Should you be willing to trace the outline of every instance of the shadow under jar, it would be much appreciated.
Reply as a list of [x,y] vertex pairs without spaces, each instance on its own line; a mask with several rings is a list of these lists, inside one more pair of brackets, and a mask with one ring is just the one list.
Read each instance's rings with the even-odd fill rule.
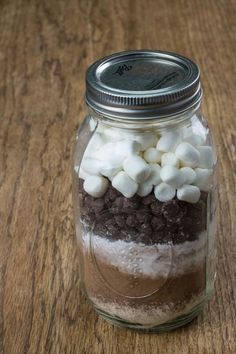
[[98,313],[107,320],[119,326],[154,332],[160,332],[176,328],[190,322],[201,310],[212,290],[215,276],[216,192],[216,155],[208,125],[201,113],[200,106],[202,93],[199,78],[199,68],[190,60],[174,53],[155,51],[133,51],[114,54],[98,61],[88,68],[86,79],[86,102],[90,110],[78,132],[74,155],[73,178],[74,185],[73,192],[75,219],[80,261],[80,279],[88,298]]

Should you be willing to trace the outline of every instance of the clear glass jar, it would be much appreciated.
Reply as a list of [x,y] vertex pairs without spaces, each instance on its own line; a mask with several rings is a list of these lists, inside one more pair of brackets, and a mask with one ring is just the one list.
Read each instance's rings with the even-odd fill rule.
[[[143,68],[147,54],[154,55],[154,65],[159,66],[166,57],[169,67],[171,58],[187,61],[187,59],[171,53],[138,51],[122,53],[103,59],[90,68],[87,74],[87,101],[90,110],[78,132],[74,155],[73,178],[74,186],[73,191],[76,231],[78,243],[80,264],[80,279],[88,298],[98,313],[107,320],[120,326],[148,331],[159,332],[173,329],[189,322],[199,313],[210,294],[214,284],[216,253],[215,243],[216,225],[216,152],[209,129],[200,109],[201,92],[196,93],[201,88],[195,86],[195,100],[171,108],[176,102],[176,91],[173,100],[169,96],[164,113],[163,104],[157,102],[154,108],[147,103],[143,110],[143,101],[139,107],[137,101],[124,108],[124,101],[114,109],[114,103],[108,103],[98,110],[101,97],[96,99],[96,104],[90,101],[89,72],[98,70],[101,78],[101,66],[105,63],[106,72],[108,60],[111,68],[104,81],[107,86],[107,76],[125,74],[140,62],[141,72],[148,73]],[[182,76],[177,83],[174,75],[162,67],[157,69],[158,74],[165,72],[158,81],[164,83],[164,89],[170,93],[172,87],[186,85]],[[120,90],[124,90],[116,80],[109,86]],[[160,88],[152,87],[151,92],[160,92]],[[136,72],[132,79],[141,78]],[[200,72],[195,65],[195,76]],[[148,69],[151,73],[156,70],[152,67]],[[187,100],[185,94],[181,101]],[[140,95],[142,90],[137,84]],[[129,87],[126,94],[132,91]]]

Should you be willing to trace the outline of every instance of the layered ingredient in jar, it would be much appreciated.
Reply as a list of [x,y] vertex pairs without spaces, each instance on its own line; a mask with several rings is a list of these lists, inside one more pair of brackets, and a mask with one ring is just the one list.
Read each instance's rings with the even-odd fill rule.
[[207,143],[207,135],[205,130],[195,132],[193,127],[164,131],[160,133],[152,132],[136,133],[103,126],[99,126],[93,135],[85,151],[78,173],[82,232],[82,248],[84,263],[84,278],[87,293],[97,309],[108,315],[129,323],[147,326],[158,325],[187,313],[204,297],[206,285],[207,213],[208,194],[212,184],[214,157],[212,149]]

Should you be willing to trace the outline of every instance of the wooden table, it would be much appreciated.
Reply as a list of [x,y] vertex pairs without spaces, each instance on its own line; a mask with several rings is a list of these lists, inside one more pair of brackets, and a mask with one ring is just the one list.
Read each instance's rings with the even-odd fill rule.
[[[171,0],[122,1],[58,0],[1,0],[0,5],[0,124],[0,341],[0,353],[9,354],[33,353],[120,354],[188,354],[236,353],[236,287],[235,176],[236,110],[235,69],[236,57],[235,28],[236,4],[234,0]],[[200,65],[204,90],[203,109],[215,134],[219,155],[219,203],[218,276],[214,294],[204,313],[185,328],[161,335],[142,334],[113,327],[97,316],[88,304],[80,291],[78,275],[78,260],[72,219],[71,180],[70,164],[75,133],[85,114],[83,103],[85,70],[95,59],[113,52],[138,48],[146,48],[176,51],[192,58]]]

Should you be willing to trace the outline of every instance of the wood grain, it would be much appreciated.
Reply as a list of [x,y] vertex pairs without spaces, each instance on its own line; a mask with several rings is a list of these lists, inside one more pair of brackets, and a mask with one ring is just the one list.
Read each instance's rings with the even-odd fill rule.
[[[232,0],[145,0],[122,0],[118,1],[100,0],[0,0],[0,7],[0,239],[0,354],[34,353],[123,354],[214,354],[236,353],[236,267],[235,208],[236,124],[236,74],[235,70],[236,44],[236,2]],[[70,168],[73,142],[76,131],[85,114],[83,102],[85,69],[95,60],[113,51],[144,48],[176,51],[192,58],[200,65],[204,90],[203,110],[209,121],[216,138],[219,156],[219,200],[218,275],[214,295],[202,315],[187,327],[161,335],[151,335],[122,330],[109,325],[95,314],[80,291],[78,275],[78,262],[72,218],[71,185],[71,172]]]

